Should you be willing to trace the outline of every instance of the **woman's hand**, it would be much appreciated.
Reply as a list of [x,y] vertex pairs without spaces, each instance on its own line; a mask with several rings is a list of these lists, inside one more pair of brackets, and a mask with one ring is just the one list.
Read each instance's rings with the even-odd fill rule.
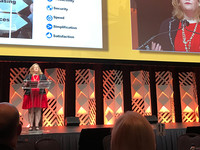
[[27,81],[23,82],[22,86],[27,87],[28,85]]
[[159,51],[163,51],[161,49],[161,45],[159,43],[155,43],[153,41],[151,44],[151,50]]

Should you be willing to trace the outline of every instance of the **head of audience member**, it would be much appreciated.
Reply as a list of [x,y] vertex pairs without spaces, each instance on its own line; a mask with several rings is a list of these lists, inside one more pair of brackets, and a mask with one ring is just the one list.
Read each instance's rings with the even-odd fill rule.
[[113,128],[111,136],[111,150],[156,150],[155,137],[152,127],[145,117],[144,117],[136,112],[128,111],[118,118]]
[[14,149],[15,149],[18,137],[20,135],[22,127],[19,121],[19,113],[15,106],[11,105],[13,104],[5,103],[0,103],[0,145],[6,145]]

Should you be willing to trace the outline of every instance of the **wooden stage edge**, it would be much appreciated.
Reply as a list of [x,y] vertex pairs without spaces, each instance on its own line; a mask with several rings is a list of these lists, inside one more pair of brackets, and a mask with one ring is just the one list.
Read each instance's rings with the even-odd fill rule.
[[[114,126],[112,125],[86,125],[82,126],[61,126],[47,127],[43,127],[38,131],[28,131],[28,128],[23,128],[22,131],[21,135],[31,135],[48,134],[57,134],[76,133],[80,133],[82,129],[93,128],[111,128]],[[165,129],[187,129],[185,128],[190,127],[199,126],[200,128],[200,122],[194,122],[192,123],[165,123]],[[156,125],[154,124],[152,124],[152,128],[155,129],[156,129]]]

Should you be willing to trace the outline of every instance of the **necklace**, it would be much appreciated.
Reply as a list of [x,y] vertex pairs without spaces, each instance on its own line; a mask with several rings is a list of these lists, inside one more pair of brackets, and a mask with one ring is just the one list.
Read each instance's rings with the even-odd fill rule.
[[[183,43],[185,46],[186,53],[187,52],[189,52],[191,47],[191,41],[193,38],[195,34],[194,32],[196,31],[198,24],[198,22],[197,22],[194,29],[192,34],[190,38],[186,41],[186,37],[184,28],[182,28],[182,31]],[[187,45],[188,43],[188,47]]]
[[33,75],[33,79],[34,81],[38,81],[39,75]]

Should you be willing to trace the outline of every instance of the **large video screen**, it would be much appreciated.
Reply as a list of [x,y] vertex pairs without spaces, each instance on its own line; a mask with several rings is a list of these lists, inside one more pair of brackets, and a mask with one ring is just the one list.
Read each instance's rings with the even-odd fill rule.
[[[165,25],[164,31],[160,29],[165,20],[171,19],[173,10],[172,0],[33,0],[0,0],[0,57],[9,56],[8,59],[15,57],[25,57],[28,59],[46,58],[53,62],[55,58],[60,58],[78,61],[82,59],[89,61],[96,60],[128,61],[132,62],[139,61],[152,61],[173,62],[200,63],[199,54],[200,40],[198,33],[200,32],[199,25],[195,29],[196,21],[190,30],[191,21],[190,23],[178,21],[178,26],[183,25],[183,30],[179,27],[169,32],[169,24]],[[176,43],[180,43],[182,48],[178,50],[170,47],[172,38],[168,38],[170,34],[178,33],[179,32],[181,36],[184,31],[186,36],[185,40],[188,51],[185,50],[185,46],[180,38]],[[152,50],[152,42],[161,44],[161,50]],[[196,43],[197,49],[193,50],[194,43]],[[166,48],[160,43],[164,41]],[[187,31],[186,29],[196,32],[195,33]],[[192,0],[196,2],[199,0]]]
[[[133,34],[133,48],[139,50],[174,52],[199,53],[200,51],[200,24],[199,22],[200,18],[200,4],[199,0],[194,0],[190,1],[184,0],[166,0],[162,1],[158,0],[131,0],[132,18],[132,27],[136,30],[132,30]],[[137,39],[139,43],[134,43]],[[136,40],[134,38],[138,37]]]
[[101,0],[0,0],[0,44],[34,45],[39,46],[49,46],[70,47],[93,48],[102,48],[102,4]]

